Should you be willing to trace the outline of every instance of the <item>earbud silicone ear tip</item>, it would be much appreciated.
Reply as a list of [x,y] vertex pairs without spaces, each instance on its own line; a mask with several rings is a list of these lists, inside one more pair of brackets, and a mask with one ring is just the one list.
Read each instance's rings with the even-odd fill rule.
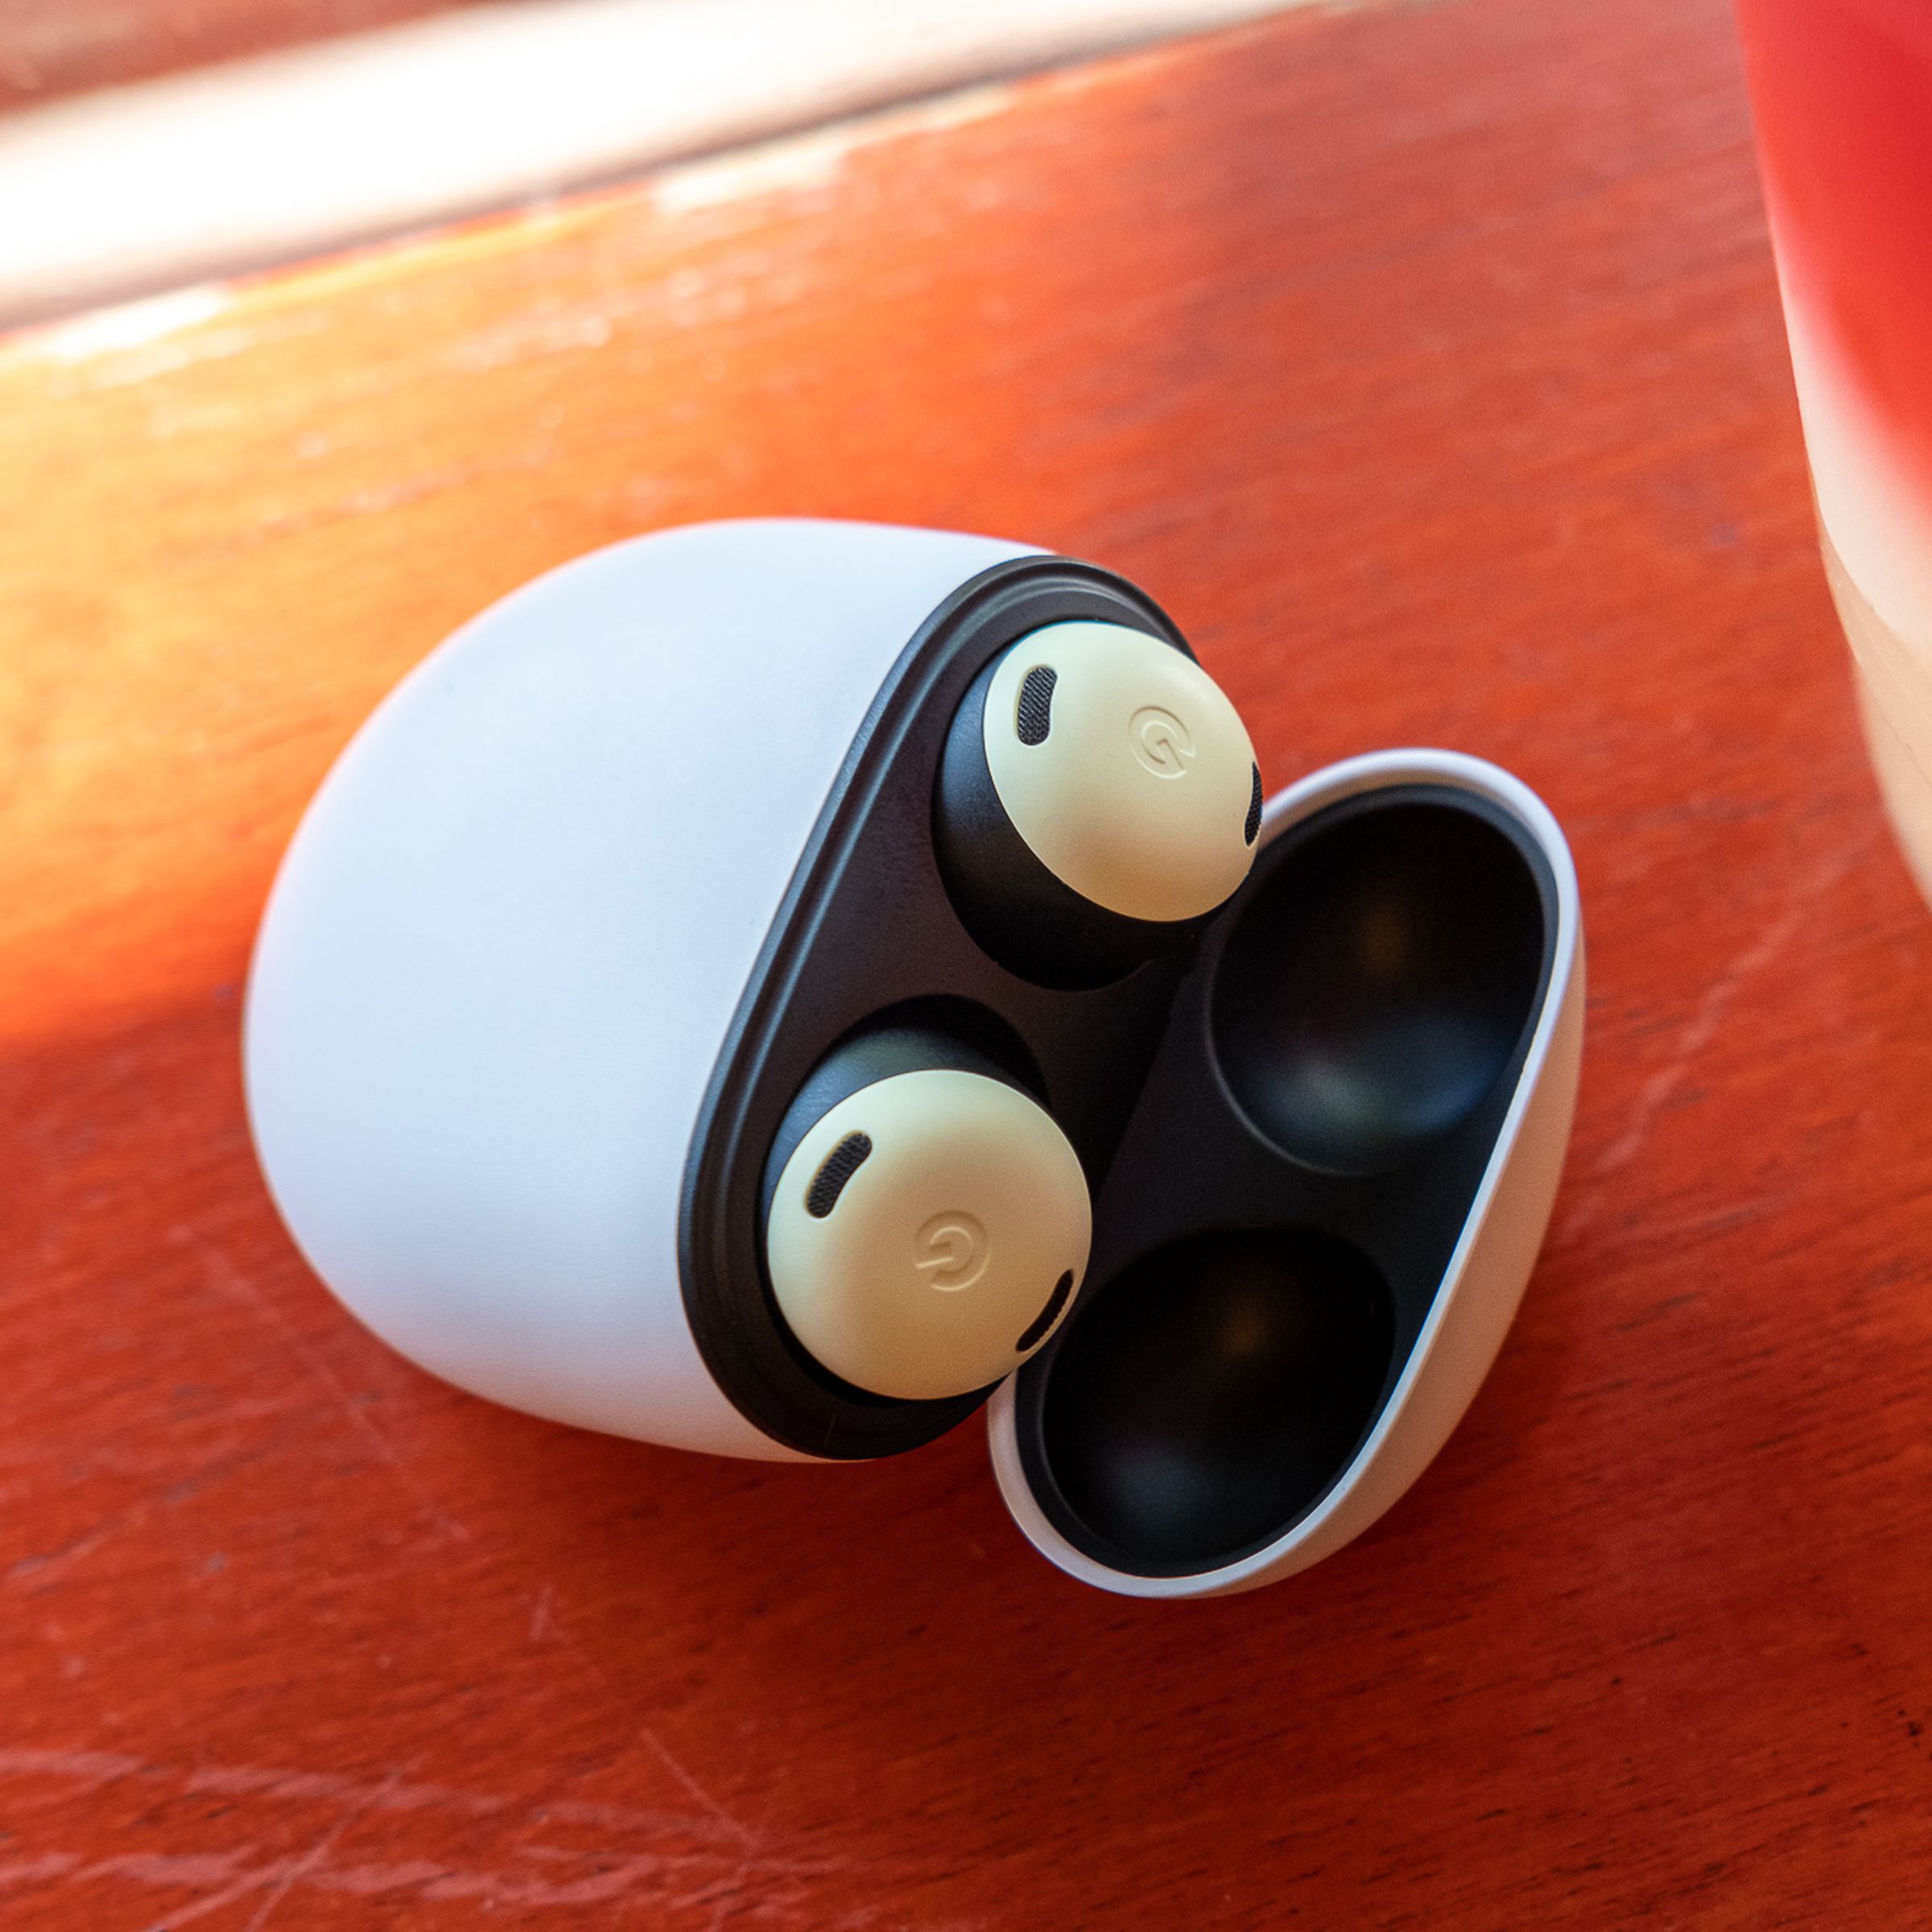
[[833,1104],[805,1133],[783,1164],[766,1213],[766,1258],[774,1298],[793,1335],[815,1361],[844,1381],[877,1395],[914,1401],[962,1395],[999,1381],[1043,1344],[1065,1311],[1087,1265],[1092,1214],[1084,1173],[1067,1137],[1038,1103],[1000,1079],[949,1067],[931,1067],[878,1079]]
[[1228,899],[1248,875],[1259,825],[1260,776],[1250,741],[1232,703],[1193,659],[1160,638],[1122,625],[1083,619],[1045,625],[1020,638],[982,672],[956,713],[945,752],[935,813],[936,844],[956,910],[985,949],[1014,972],[1054,986],[1100,984],[1148,959]]
[[1232,703],[1198,663],[1158,638],[1121,625],[1081,620],[1046,626],[1023,638],[1004,656],[988,688],[981,719],[984,749],[993,786],[1021,838],[1051,873],[1082,898],[1129,919],[1170,923],[1198,919],[1224,902],[1248,875],[1253,838],[1247,830],[1258,777],[1252,743]]

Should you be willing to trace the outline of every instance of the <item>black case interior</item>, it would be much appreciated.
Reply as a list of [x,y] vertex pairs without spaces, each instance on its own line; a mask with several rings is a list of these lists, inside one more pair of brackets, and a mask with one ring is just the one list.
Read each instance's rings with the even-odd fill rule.
[[881,1399],[832,1377],[791,1340],[765,1280],[758,1230],[766,1158],[794,1097],[835,1045],[885,1020],[949,1032],[1042,1099],[1076,1148],[1095,1196],[1094,1242],[1085,1282],[1059,1333],[1017,1377],[1021,1459],[1042,1509],[1074,1546],[1128,1574],[1185,1574],[1233,1560],[1290,1530],[1341,1476],[1393,1391],[1476,1199],[1550,987],[1558,923],[1554,880],[1528,829],[1488,800],[1448,786],[1392,785],[1335,803],[1262,845],[1246,884],[1204,927],[1123,976],[1098,986],[1048,987],[1006,970],[974,943],[949,898],[935,851],[931,807],[952,716],[982,668],[1015,639],[1044,625],[1080,617],[1134,625],[1187,650],[1179,634],[1145,595],[1110,574],[1067,559],[1031,557],[994,568],[956,592],[910,642],[872,707],[803,855],[718,1060],[687,1166],[679,1241],[685,1303],[705,1364],[741,1412],[777,1440],[819,1457],[871,1457],[917,1446],[970,1414],[990,1390],[938,1402]]

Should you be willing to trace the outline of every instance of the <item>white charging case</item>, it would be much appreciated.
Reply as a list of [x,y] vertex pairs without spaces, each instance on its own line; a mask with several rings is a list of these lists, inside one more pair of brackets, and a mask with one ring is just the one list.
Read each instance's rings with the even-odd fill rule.
[[[703,525],[636,539],[569,564],[502,600],[427,656],[357,734],[306,814],[270,896],[250,980],[244,1057],[250,1117],[270,1188],[301,1251],[333,1292],[380,1336],[429,1370],[481,1395],[554,1419],[689,1449],[753,1457],[838,1460],[914,1447],[981,1404],[867,1399],[799,1360],[759,1274],[756,1180],[779,1113],[817,1055],[880,1011],[956,1023],[1037,1092],[1080,1150],[1096,1200],[1088,1278],[1051,1343],[992,1397],[994,1468],[1019,1526],[1063,1570],[1101,1587],[1145,1596],[1209,1595],[1285,1576],[1335,1549],[1384,1511],[1439,1448],[1488,1368],[1525,1286],[1549,1216],[1575,1096],[1582,1030],[1583,947],[1574,869],[1550,813],[1507,774],[1448,752],[1379,753],[1314,774],[1268,806],[1249,882],[1173,956],[1102,987],[1035,985],[985,956],[951,911],[932,851],[931,803],[946,720],[992,656],[1033,625],[1096,617],[1186,644],[1144,594],[1106,572],[1007,542],[887,526],[777,520]],[[1270,1447],[1268,1351],[1338,1356],[1286,1376]],[[1278,1262],[1293,1319],[1270,1335],[1265,1279]],[[1198,1322],[1162,1320],[1161,1284]]]

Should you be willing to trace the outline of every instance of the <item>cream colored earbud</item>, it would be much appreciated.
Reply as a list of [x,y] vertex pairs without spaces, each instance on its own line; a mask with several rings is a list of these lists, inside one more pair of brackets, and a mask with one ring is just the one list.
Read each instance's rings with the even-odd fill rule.
[[990,953],[1020,973],[1057,985],[1090,984],[1129,969],[1225,902],[1246,878],[1260,824],[1261,784],[1250,740],[1230,700],[1191,658],[1158,638],[1123,625],[1081,619],[1046,625],[1018,639],[982,674],[956,712],[943,756],[935,814],[935,842],[949,889],[963,920]]
[[1247,877],[1256,829],[1248,823],[1258,792],[1258,773],[1249,737],[1232,703],[1195,661],[1152,635],[1108,623],[1072,621],[1042,628],[1020,641],[1001,661],[989,688],[981,723],[985,756],[994,787],[1016,831],[1048,870],[1083,898],[1137,921],[1178,922],[1205,914],[1225,901]]
[[1084,1174],[1071,1143],[1043,1107],[1016,1088],[987,1074],[930,1067],[877,1079],[834,1104],[808,1128],[784,1162],[766,1215],[766,1261],[777,1305],[796,1340],[816,1361],[845,1381],[878,1395],[914,1400],[959,1396],[1000,1380],[1043,1344],[1066,1311],[1087,1265],[1092,1211]]

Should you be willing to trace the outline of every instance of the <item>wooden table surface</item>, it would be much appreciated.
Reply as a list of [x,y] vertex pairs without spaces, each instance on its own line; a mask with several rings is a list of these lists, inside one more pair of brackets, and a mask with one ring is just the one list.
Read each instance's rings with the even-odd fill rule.
[[60,96],[369,29],[451,9],[477,0],[0,0],[0,109],[33,105]]
[[[0,348],[0,1923],[39,1928],[851,1928],[1918,1925],[1932,1846],[1931,929],[1881,826],[1820,572],[1727,9],[1717,0],[1441,0],[1314,14],[991,91],[595,197]],[[1313,1573],[1245,1598],[1163,1608],[1085,1591],[1035,1557],[1003,1517],[978,1426],[883,1466],[741,1467],[575,1433],[490,1408],[418,1374],[352,1323],[296,1260],[251,1166],[237,1077],[237,991],[270,869],[313,784],[382,691],[449,627],[527,576],[597,543],[679,520],[766,510],[912,520],[1020,535],[1114,565],[1164,600],[1252,721],[1270,786],[1356,749],[1429,741],[1496,758],[1542,791],[1573,838],[1585,893],[1593,984],[1583,1106],[1549,1248],[1494,1374],[1437,1465],[1376,1530]]]

